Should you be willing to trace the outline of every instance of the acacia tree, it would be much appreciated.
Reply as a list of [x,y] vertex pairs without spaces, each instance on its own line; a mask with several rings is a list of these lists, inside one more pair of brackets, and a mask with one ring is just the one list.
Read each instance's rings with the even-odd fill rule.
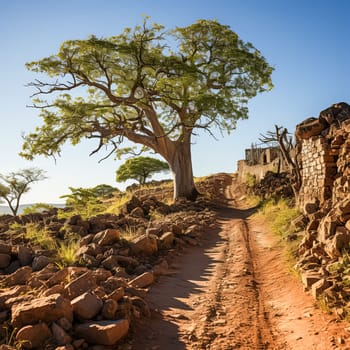
[[38,168],[27,168],[16,172],[12,172],[7,175],[0,174],[0,178],[4,183],[0,183],[0,196],[8,205],[14,216],[16,216],[19,208],[19,205],[22,195],[30,190],[30,184],[46,179],[46,177],[43,170]]
[[198,193],[194,185],[191,154],[191,138],[196,129],[204,129],[210,133],[213,126],[228,132],[236,127],[237,120],[248,118],[247,101],[259,93],[272,88],[271,77],[272,69],[258,50],[249,42],[245,43],[227,26],[213,20],[199,20],[191,25],[166,31],[162,25],[149,23],[145,20],[143,25],[125,29],[120,35],[104,38],[92,36],[85,40],[70,40],[63,43],[56,54],[35,62],[28,63],[26,67],[32,71],[48,75],[53,80],[43,81],[38,79],[29,84],[37,89],[33,96],[33,106],[40,109],[43,125],[24,137],[22,156],[32,160],[35,155],[55,156],[60,154],[61,146],[67,141],[77,145],[83,138],[98,139],[98,144],[92,155],[106,146],[111,146],[106,157],[118,150],[125,139],[146,147],[161,155],[168,162],[174,178],[174,198],[183,197],[194,199]]
[[123,182],[129,179],[133,179],[137,180],[141,184],[145,184],[146,180],[154,174],[164,171],[170,170],[168,163],[161,161],[161,160],[149,157],[137,157],[128,159],[125,163],[120,166],[116,172],[116,182]]

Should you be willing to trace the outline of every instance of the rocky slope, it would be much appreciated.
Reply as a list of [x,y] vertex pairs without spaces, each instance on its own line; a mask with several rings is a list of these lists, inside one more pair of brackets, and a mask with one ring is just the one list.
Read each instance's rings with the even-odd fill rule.
[[[213,199],[210,203],[201,198],[196,203],[184,202],[173,205],[167,205],[146,194],[140,197],[134,197],[124,205],[120,215],[108,214],[100,215],[84,220],[78,215],[65,219],[58,219],[56,210],[16,217],[5,215],[0,217],[0,321],[0,341],[2,349],[54,349],[58,350],[89,349],[115,349],[121,341],[127,337],[136,319],[150,316],[150,310],[144,299],[148,288],[159,276],[168,272],[168,265],[176,251],[187,245],[197,245],[205,231],[215,226],[215,214],[210,208],[215,197],[219,197],[227,176],[221,175],[208,179],[198,186]],[[24,232],[28,223],[34,224],[37,229],[44,229],[58,242],[66,240],[68,232],[78,235],[80,247],[77,252],[77,262],[68,266],[59,261],[56,249],[46,249],[26,238]],[[125,231],[132,234],[131,238],[125,239]]]

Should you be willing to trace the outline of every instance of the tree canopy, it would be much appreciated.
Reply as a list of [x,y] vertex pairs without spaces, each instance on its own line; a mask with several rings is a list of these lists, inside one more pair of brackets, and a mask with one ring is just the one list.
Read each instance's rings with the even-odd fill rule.
[[68,40],[62,44],[57,54],[27,64],[27,68],[35,72],[46,74],[52,80],[44,81],[37,79],[29,84],[37,89],[33,96],[33,106],[39,109],[43,124],[24,137],[22,156],[31,160],[35,155],[54,156],[60,154],[62,145],[68,141],[75,145],[85,138],[97,139],[97,145],[92,154],[109,145],[106,157],[118,151],[125,138],[159,153],[169,164],[174,175],[175,197],[195,195],[190,148],[191,137],[195,129],[204,129],[211,133],[213,125],[220,130],[229,132],[236,127],[237,120],[248,118],[247,101],[257,94],[272,88],[271,75],[272,69],[258,50],[250,43],[245,43],[229,27],[214,20],[202,19],[188,26],[167,30],[161,25],[144,21],[143,25],[125,29],[120,35],[104,38],[92,36],[85,40]]
[[46,179],[45,173],[42,169],[36,168],[26,168],[28,169],[23,169],[16,172],[12,172],[7,175],[0,174],[0,178],[3,183],[0,183],[0,198],[4,200],[9,206],[14,216],[16,216],[19,208],[19,205],[22,195],[30,190],[30,184],[39,181]]
[[120,166],[116,172],[116,182],[123,182],[128,180],[133,179],[137,180],[140,184],[144,184],[148,178],[157,173],[169,170],[169,165],[165,162],[155,158],[147,157],[139,157],[127,159],[125,163]]

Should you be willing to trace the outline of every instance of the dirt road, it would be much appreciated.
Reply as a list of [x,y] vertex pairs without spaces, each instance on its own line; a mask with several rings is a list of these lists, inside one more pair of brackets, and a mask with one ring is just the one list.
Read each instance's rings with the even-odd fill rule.
[[300,282],[288,269],[276,238],[270,234],[264,225],[252,216],[253,210],[245,208],[235,199],[238,195],[234,186],[229,186],[226,191],[226,196],[230,201],[229,205],[218,210],[219,225],[218,229],[210,232],[204,238],[201,246],[189,248],[178,257],[172,267],[172,274],[163,277],[154,285],[149,293],[148,298],[152,310],[152,318],[144,322],[136,332],[132,347],[135,350],[161,350],[202,349],[219,350],[242,349],[246,350],[265,349],[321,350],[338,349],[350,349],[349,324],[338,321],[316,308],[313,299],[303,291]]

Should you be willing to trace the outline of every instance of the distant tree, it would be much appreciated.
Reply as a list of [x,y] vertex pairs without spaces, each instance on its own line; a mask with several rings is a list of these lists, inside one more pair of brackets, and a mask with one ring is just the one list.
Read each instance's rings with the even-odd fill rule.
[[267,131],[266,134],[261,134],[261,138],[259,140],[264,143],[270,143],[268,144],[278,145],[284,160],[287,165],[292,176],[292,183],[291,183],[295,198],[298,198],[299,191],[301,187],[302,183],[302,179],[301,172],[297,156],[297,153],[294,146],[292,137],[289,133],[287,129],[282,126],[275,125],[275,131]]
[[148,23],[146,18],[143,25],[125,29],[121,34],[105,38],[90,37],[86,40],[70,40],[63,43],[57,54],[27,64],[27,68],[48,77],[47,81],[37,79],[30,84],[38,90],[33,96],[33,107],[39,108],[43,123],[34,132],[24,136],[22,156],[32,160],[35,155],[57,156],[66,142],[76,145],[85,138],[98,140],[98,144],[92,154],[110,145],[108,155],[115,154],[126,139],[159,153],[168,163],[174,176],[174,199],[181,197],[194,200],[198,194],[194,183],[191,153],[192,136],[196,130],[204,130],[212,134],[211,129],[228,132],[235,129],[237,120],[248,118],[248,101],[259,93],[272,89],[271,76],[273,69],[258,50],[251,43],[242,41],[230,27],[213,20],[199,20],[188,26],[166,31],[160,24]]
[[55,207],[51,205],[46,203],[36,203],[27,207],[23,208],[22,213],[24,215],[30,214],[33,213],[41,212],[50,210],[54,208]]
[[126,162],[119,167],[116,173],[116,182],[123,182],[132,179],[138,180],[139,184],[144,184],[148,178],[157,173],[169,170],[169,165],[165,162],[158,159],[153,158],[149,157],[144,157],[140,156],[140,157],[128,159]]
[[102,184],[91,188],[87,188],[77,187],[79,188],[69,187],[70,194],[63,195],[59,198],[64,198],[66,201],[66,206],[71,208],[75,211],[79,212],[85,216],[89,216],[97,214],[104,211],[105,207],[102,201],[109,198],[115,193],[120,191],[116,188],[106,184]]
[[46,179],[45,173],[43,170],[36,168],[26,168],[28,169],[23,169],[16,172],[12,172],[7,175],[0,174],[0,179],[3,181],[0,184],[0,198],[4,200],[8,205],[13,215],[16,216],[18,212],[20,201],[23,194],[28,192],[32,183],[40,181]]

